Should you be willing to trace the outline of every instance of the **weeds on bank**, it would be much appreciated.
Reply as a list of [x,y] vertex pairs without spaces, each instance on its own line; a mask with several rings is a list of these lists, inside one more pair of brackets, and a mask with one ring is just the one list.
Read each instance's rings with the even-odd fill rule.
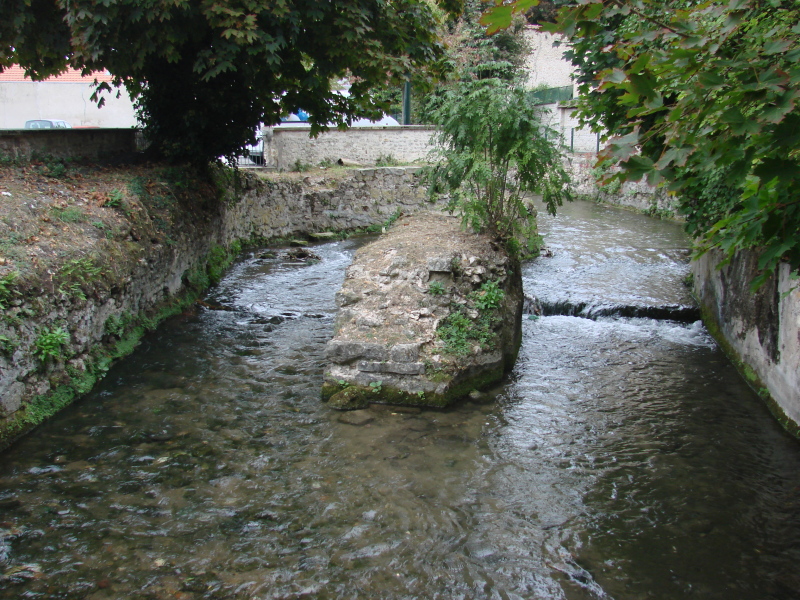
[[48,358],[59,359],[62,355],[62,348],[69,340],[69,334],[61,327],[54,329],[45,328],[41,330],[34,343],[35,348],[32,352],[44,363]]
[[21,159],[16,156],[11,154],[7,154],[3,152],[0,152],[0,167],[17,167],[22,166],[23,162]]
[[122,206],[124,198],[124,193],[120,189],[116,188],[110,192],[107,200],[105,201],[104,206],[114,208],[118,208]]
[[64,223],[77,223],[82,222],[86,219],[86,215],[82,209],[78,207],[71,207],[63,208],[55,206],[51,206],[50,211],[54,218]]
[[0,278],[0,310],[5,310],[8,304],[12,299],[15,296],[19,294],[14,283],[18,277],[18,272],[12,271],[1,277]]
[[399,208],[382,223],[371,225],[365,228],[365,233],[380,233],[384,231],[393,225],[402,215],[402,211]]
[[446,293],[444,285],[440,282],[435,281],[430,283],[427,290],[429,294],[436,296],[442,295]]
[[456,305],[451,312],[440,324],[437,333],[438,338],[444,342],[444,352],[456,356],[468,356],[472,351],[477,344],[482,348],[490,348],[493,337],[493,328],[495,317],[487,313],[481,313],[477,319],[471,319],[462,305]]
[[291,171],[296,172],[308,172],[313,168],[311,164],[303,162],[299,159],[297,159],[291,168]]
[[74,162],[72,159],[67,158],[55,157],[48,154],[32,153],[30,160],[31,164],[35,164],[35,171],[44,176],[59,179],[65,178],[69,176],[69,163]]
[[57,276],[59,282],[58,291],[64,295],[82,300],[87,299],[83,288],[97,281],[102,272],[102,268],[96,265],[91,258],[86,257],[79,259],[74,259],[69,261],[59,269]]
[[652,204],[649,208],[643,211],[645,215],[660,219],[675,219],[675,212],[667,208],[659,208],[656,204]]
[[375,165],[377,167],[387,167],[398,166],[402,163],[391,154],[384,155],[380,154],[376,160]]
[[11,355],[18,346],[18,342],[9,337],[4,335],[0,335],[0,352],[7,355]]
[[476,308],[481,311],[492,310],[499,308],[502,301],[504,299],[505,293],[499,286],[496,280],[492,280],[483,283],[480,290],[474,292],[469,296],[475,303]]

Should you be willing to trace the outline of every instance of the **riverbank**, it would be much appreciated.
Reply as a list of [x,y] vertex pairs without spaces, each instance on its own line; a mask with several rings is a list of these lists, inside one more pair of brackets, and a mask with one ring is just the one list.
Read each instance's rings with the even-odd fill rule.
[[208,179],[188,170],[154,165],[110,168],[55,159],[22,163],[6,163],[0,174],[2,201],[0,212],[0,299],[2,306],[0,369],[0,448],[8,444],[92,388],[115,360],[129,353],[145,331],[154,329],[161,320],[186,308],[222,271],[239,250],[234,246],[206,242],[221,194]]
[[0,449],[92,388],[115,360],[131,352],[140,337],[166,317],[182,311],[218,279],[243,246],[322,232],[336,233],[378,227],[402,212],[412,212],[427,201],[418,186],[415,167],[265,175],[219,170],[203,173],[160,165],[108,167],[54,159],[21,163],[5,160],[0,167],[0,304],[3,310],[0,339]]

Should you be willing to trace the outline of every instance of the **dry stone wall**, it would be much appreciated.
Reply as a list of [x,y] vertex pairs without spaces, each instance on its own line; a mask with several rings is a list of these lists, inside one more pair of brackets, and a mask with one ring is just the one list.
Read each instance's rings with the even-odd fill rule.
[[398,212],[411,213],[430,205],[427,200],[426,189],[420,182],[420,167],[377,167],[343,171],[319,172],[313,175],[294,174],[258,176],[251,175],[244,181],[239,200],[228,204],[219,216],[224,239],[285,238],[314,231],[348,231],[382,223]]
[[674,199],[667,195],[662,189],[649,185],[644,180],[636,182],[614,183],[605,186],[598,184],[596,171],[594,167],[597,157],[595,153],[576,154],[565,156],[565,166],[570,174],[572,182],[571,187],[573,193],[576,197],[630,208],[643,212],[663,215],[668,214],[675,215],[676,204]]
[[132,155],[136,150],[136,129],[46,129],[44,130],[16,130],[0,131],[0,154],[20,159],[26,159],[35,154],[74,159],[86,159],[104,161],[110,161]]

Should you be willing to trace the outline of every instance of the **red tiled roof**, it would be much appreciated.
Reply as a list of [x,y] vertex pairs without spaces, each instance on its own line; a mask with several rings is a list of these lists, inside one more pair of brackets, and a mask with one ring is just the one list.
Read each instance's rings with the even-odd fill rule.
[[[95,78],[101,82],[109,82],[113,79],[107,71],[97,72],[83,78],[79,70],[69,69],[60,75],[49,78],[43,81],[49,82],[64,83],[74,83],[93,82]],[[26,77],[22,68],[18,66],[10,66],[0,73],[0,82],[31,82],[31,79]]]

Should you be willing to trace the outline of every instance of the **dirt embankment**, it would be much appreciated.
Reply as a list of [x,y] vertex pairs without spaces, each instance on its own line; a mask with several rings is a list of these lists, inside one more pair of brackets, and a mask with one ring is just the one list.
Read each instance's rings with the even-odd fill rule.
[[[126,166],[110,168],[92,165],[79,165],[57,160],[19,164],[0,164],[0,277],[16,272],[17,292],[35,289],[40,292],[55,293],[64,281],[59,281],[59,270],[65,260],[83,256],[102,260],[111,246],[132,242],[144,247],[161,244],[170,245],[181,224],[175,221],[183,213],[179,208],[200,198],[213,199],[214,191],[207,185],[198,187],[196,175],[184,169],[159,166]],[[86,281],[82,283],[91,294],[91,285]]]

